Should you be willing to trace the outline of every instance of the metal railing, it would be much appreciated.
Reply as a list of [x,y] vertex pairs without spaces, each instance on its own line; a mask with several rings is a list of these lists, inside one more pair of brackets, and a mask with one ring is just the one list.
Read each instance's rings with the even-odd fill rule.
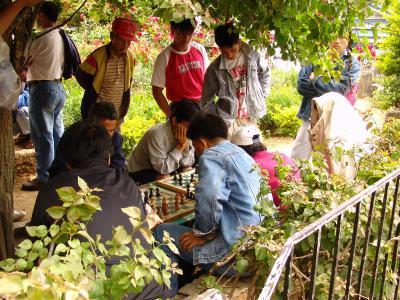
[[[296,247],[302,241],[313,235],[314,237],[310,276],[307,292],[307,299],[315,299],[315,291],[317,271],[321,242],[321,232],[326,225],[336,222],[334,246],[332,250],[332,259],[328,298],[334,300],[335,286],[338,264],[338,255],[340,248],[341,231],[344,220],[352,222],[353,229],[347,263],[346,286],[343,299],[353,298],[358,299],[383,299],[387,273],[388,269],[395,273],[397,265],[397,277],[394,292],[388,299],[398,299],[399,295],[400,273],[400,265],[398,261],[398,241],[393,242],[392,248],[383,255],[380,253],[385,242],[396,236],[400,236],[400,223],[397,221],[400,215],[398,199],[400,168],[393,172],[353,197],[316,221],[290,237],[284,245],[279,256],[275,262],[258,299],[269,300],[274,294],[283,274],[283,299],[290,299],[291,271],[292,261]],[[363,288],[367,255],[372,256],[367,252],[370,244],[371,229],[374,209],[380,209],[377,238],[374,242],[375,252],[372,258],[372,272],[368,271],[369,281],[369,289]],[[360,208],[363,204],[368,206],[367,217],[365,228],[360,228]],[[362,249],[356,249],[356,242],[358,233],[364,231]],[[353,280],[353,268],[355,263],[359,263],[357,279]],[[346,220],[345,214],[350,211],[354,212],[354,219]],[[384,226],[385,215],[390,212],[389,226]],[[378,279],[380,282],[379,293],[375,292]],[[391,202],[391,213],[387,208],[389,202]],[[378,269],[383,259],[382,269]],[[351,297],[351,288],[353,292]]]

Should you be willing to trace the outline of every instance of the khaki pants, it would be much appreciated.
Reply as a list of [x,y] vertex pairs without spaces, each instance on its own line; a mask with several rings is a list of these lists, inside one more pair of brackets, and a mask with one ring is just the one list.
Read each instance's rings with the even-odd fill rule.
[[233,133],[240,127],[246,125],[252,125],[256,127],[257,127],[257,123],[249,118],[249,117],[247,118],[236,118],[229,128],[228,129],[228,140],[231,140],[232,136]]

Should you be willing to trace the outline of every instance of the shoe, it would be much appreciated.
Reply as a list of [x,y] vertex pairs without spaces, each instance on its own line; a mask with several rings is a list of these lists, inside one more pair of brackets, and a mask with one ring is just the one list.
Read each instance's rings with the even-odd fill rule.
[[34,179],[29,181],[22,184],[21,190],[28,191],[38,191],[44,184],[45,183],[40,181],[36,178]]
[[21,220],[25,215],[26,217],[26,212],[22,210],[23,211],[14,210],[13,213],[13,222],[17,222]]
[[30,141],[30,134],[20,134],[15,138],[14,143],[16,145],[22,147],[28,142]]

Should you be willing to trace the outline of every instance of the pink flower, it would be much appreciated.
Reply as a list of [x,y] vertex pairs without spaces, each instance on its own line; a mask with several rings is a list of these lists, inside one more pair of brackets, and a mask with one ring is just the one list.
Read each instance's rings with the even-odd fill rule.
[[81,13],[79,16],[81,21],[84,21],[86,18],[85,14]]
[[149,16],[149,20],[154,22],[158,22],[159,21],[159,17],[153,16]]

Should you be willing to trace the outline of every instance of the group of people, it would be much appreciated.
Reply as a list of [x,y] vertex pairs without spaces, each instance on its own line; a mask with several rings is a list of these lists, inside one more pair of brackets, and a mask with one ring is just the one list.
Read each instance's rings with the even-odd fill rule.
[[[112,23],[109,43],[93,51],[79,67],[76,78],[85,91],[81,107],[82,119],[64,131],[61,112],[66,100],[61,81],[64,58],[62,39],[57,30],[52,30],[60,12],[57,5],[45,0],[39,8],[37,23],[46,33],[33,41],[29,53],[27,78],[31,93],[29,106],[31,135],[35,148],[37,164],[37,178],[23,185],[23,189],[39,191],[32,216],[31,225],[50,225],[52,220],[45,210],[59,203],[55,190],[64,186],[78,187],[77,176],[83,178],[90,186],[99,188],[102,210],[94,215],[87,227],[90,235],[102,234],[103,239],[111,238],[112,228],[121,225],[129,226],[129,220],[121,211],[122,207],[135,206],[141,209],[143,219],[155,214],[149,205],[144,204],[138,186],[190,168],[197,160],[199,181],[196,187],[195,221],[192,228],[172,223],[168,224],[149,223],[156,240],[162,242],[163,233],[168,231],[179,251],[177,255],[165,246],[164,250],[173,262],[183,262],[209,270],[213,264],[226,256],[241,235],[240,227],[260,224],[263,218],[254,210],[263,172],[268,173],[274,203],[278,208],[282,205],[277,193],[279,182],[274,170],[278,163],[273,154],[263,145],[256,121],[267,113],[265,99],[269,89],[269,69],[263,55],[242,41],[233,23],[220,24],[215,30],[215,41],[222,53],[210,64],[204,46],[191,41],[196,25],[195,20],[186,19],[178,23],[171,21],[172,43],[162,50],[155,61],[151,83],[154,98],[168,120],[149,129],[134,148],[126,164],[122,149],[122,138],[118,129],[128,111],[135,60],[129,48],[132,41],[136,41],[137,25],[129,19],[118,17]],[[345,64],[342,81],[323,82],[322,78],[313,74],[313,66],[305,66],[299,73],[298,90],[304,96],[299,114],[304,123],[298,134],[292,156],[308,158],[311,141],[305,137],[311,122],[311,99],[333,90],[351,98],[360,71],[347,52],[347,40],[339,39],[330,45],[342,55]],[[170,288],[152,283],[137,297],[144,299],[174,296],[178,289],[178,277],[173,273]],[[282,162],[292,167],[294,178],[300,179],[294,160],[282,154]],[[18,0],[21,6],[32,5],[40,1]],[[261,166],[261,172],[253,171],[255,163]],[[216,271],[221,273],[227,270],[223,268]]]

